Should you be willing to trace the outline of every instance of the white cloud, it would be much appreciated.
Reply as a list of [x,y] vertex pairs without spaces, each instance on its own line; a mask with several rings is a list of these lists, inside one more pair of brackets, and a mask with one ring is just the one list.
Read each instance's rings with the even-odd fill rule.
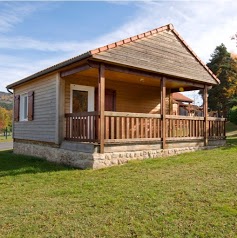
[[15,25],[16,25],[22,22],[26,17],[30,15],[37,10],[38,10],[41,5],[44,5],[41,3],[37,2],[33,4],[24,2],[24,4],[19,2],[1,2],[0,4],[1,8],[0,13],[0,32],[7,32],[13,29]]
[[32,39],[28,37],[10,37],[0,36],[0,48],[5,49],[26,50],[44,51],[49,52],[62,51],[68,52],[88,48],[88,43],[80,43],[75,41],[59,42],[52,41],[52,42],[43,41]]
[[34,63],[31,59],[28,59],[20,57],[15,57],[4,55],[0,55],[0,74],[4,76],[5,77],[0,80],[0,91],[6,91],[6,86],[16,81],[26,77],[39,71],[55,64],[61,61],[65,60],[65,58],[63,57],[69,58],[73,56],[67,54],[59,57],[52,57],[48,59],[42,59],[36,60],[38,61]]

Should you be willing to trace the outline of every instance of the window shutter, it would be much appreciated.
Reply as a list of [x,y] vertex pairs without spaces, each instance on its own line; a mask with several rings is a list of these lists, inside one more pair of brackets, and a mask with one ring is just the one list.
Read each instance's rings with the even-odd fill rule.
[[32,121],[34,118],[34,91],[30,91],[29,93],[28,91],[28,121]]
[[19,121],[19,116],[20,102],[20,95],[15,95],[14,98],[14,121],[17,121],[15,122]]

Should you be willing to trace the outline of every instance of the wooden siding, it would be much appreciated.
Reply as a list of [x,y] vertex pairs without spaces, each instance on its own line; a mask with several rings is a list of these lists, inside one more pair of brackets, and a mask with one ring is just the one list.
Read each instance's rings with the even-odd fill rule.
[[156,72],[181,78],[190,79],[201,82],[205,82],[211,84],[218,84],[206,70],[175,35],[173,32],[168,30],[161,33],[150,36],[137,41],[114,48],[100,53],[93,56],[96,59],[113,62],[118,64],[131,66]]
[[24,121],[14,122],[14,138],[17,139],[34,140],[48,142],[55,142],[56,105],[56,74],[50,76],[44,77],[40,79],[35,80],[17,87],[14,90],[14,94],[17,95],[29,92],[30,91],[34,91],[34,120],[30,121]]
[[[106,78],[105,81],[105,87],[109,89],[116,90],[116,111],[120,112],[149,113],[160,113],[160,91],[159,87],[155,87],[144,85],[127,83],[125,82],[111,80]],[[70,84],[74,84],[90,86],[97,87],[97,79],[93,78],[88,78],[81,76],[80,78],[74,79],[69,79],[65,80],[65,113],[70,113]]]

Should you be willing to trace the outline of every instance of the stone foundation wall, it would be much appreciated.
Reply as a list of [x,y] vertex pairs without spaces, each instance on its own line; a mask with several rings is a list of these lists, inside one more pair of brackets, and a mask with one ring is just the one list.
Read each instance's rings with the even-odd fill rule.
[[88,153],[77,151],[66,150],[66,149],[52,147],[48,145],[35,144],[29,143],[18,142],[14,142],[14,153],[28,155],[37,157],[44,158],[49,161],[62,164],[65,164],[73,167],[85,169],[88,168],[98,169],[116,165],[124,164],[132,160],[141,160],[149,158],[156,158],[163,157],[172,156],[183,153],[191,152],[199,150],[209,149],[216,148],[216,146],[212,146],[204,147],[203,146],[197,147],[188,147],[168,149],[146,150],[129,151],[111,152],[107,152],[103,154],[97,153]]

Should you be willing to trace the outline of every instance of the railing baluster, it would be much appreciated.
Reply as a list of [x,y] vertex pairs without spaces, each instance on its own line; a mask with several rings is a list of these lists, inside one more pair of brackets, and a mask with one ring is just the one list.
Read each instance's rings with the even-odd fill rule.
[[140,126],[141,138],[144,138],[144,128],[145,130],[144,125],[144,118],[140,118]]
[[131,137],[133,140],[134,136],[134,118],[132,116],[131,121],[132,132],[131,130],[132,134],[131,132]]
[[115,128],[114,117],[110,117],[111,123],[111,133],[110,138],[113,139],[114,139],[114,134]]
[[152,131],[151,118],[149,118],[149,138],[152,138]]
[[109,117],[107,116],[105,116],[105,139],[109,139],[109,132],[110,128],[108,127],[110,127],[109,123],[110,125],[109,121]]
[[122,131],[121,136],[123,140],[125,137],[125,124],[124,119],[126,118],[122,117],[121,118],[121,133]]
[[120,139],[120,135],[119,137],[120,133],[120,117],[117,117],[116,120],[116,139]]
[[127,117],[126,120],[126,139],[129,139],[130,137],[130,121],[129,123],[130,118]]
[[147,118],[145,118],[145,138],[148,138],[148,129]]
[[156,123],[156,119],[155,118],[151,119],[153,120],[153,138],[157,138],[157,132]]

